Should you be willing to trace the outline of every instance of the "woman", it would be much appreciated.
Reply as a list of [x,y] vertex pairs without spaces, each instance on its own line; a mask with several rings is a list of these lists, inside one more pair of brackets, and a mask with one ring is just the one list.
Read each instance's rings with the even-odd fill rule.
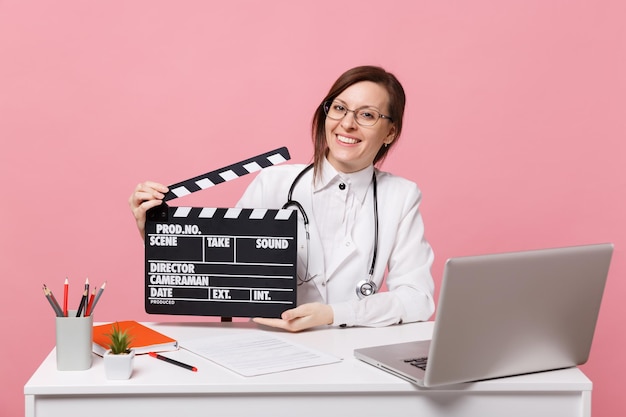
[[[373,166],[381,162],[400,136],[405,103],[404,90],[395,76],[378,67],[363,66],[351,69],[339,77],[317,109],[313,119],[314,162],[310,165],[281,165],[263,169],[252,182],[238,203],[239,207],[278,209],[284,206],[299,210],[298,285],[298,306],[284,312],[280,319],[254,318],[254,322],[291,331],[298,331],[321,325],[350,326],[381,326],[429,319],[434,310],[433,292],[434,286],[430,270],[433,260],[433,251],[424,238],[424,228],[419,208],[421,193],[413,182],[379,170]],[[147,210],[160,204],[168,188],[150,181],[138,185],[129,200],[140,234],[144,235],[145,215]],[[383,283],[386,271],[387,292],[377,291]]]

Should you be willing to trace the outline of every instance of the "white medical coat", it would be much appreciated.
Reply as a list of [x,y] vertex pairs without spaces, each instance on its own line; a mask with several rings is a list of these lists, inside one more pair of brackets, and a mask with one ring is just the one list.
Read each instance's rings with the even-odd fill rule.
[[[434,259],[433,251],[424,237],[424,226],[419,209],[421,193],[416,184],[406,179],[377,170],[377,191],[379,231],[377,255],[373,280],[380,289],[387,271],[386,282],[388,291],[382,291],[360,300],[356,294],[357,283],[367,279],[372,260],[374,228],[373,198],[364,198],[359,214],[353,226],[336,252],[332,269],[325,266],[320,234],[325,230],[318,230],[313,208],[313,169],[303,176],[294,189],[293,198],[302,205],[309,218],[310,241],[307,246],[302,215],[298,214],[298,277],[304,277],[308,259],[308,281],[298,286],[298,304],[317,302],[328,304],[333,308],[335,326],[382,326],[404,322],[427,320],[434,311],[434,285],[430,270]],[[260,172],[247,189],[238,203],[237,207],[279,209],[286,203],[289,188],[296,177],[307,165],[281,165],[267,168]]]

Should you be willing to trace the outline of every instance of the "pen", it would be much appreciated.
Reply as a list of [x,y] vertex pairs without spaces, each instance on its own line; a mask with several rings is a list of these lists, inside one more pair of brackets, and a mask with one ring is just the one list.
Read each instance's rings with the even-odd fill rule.
[[149,352],[150,356],[164,361],[184,368],[190,370],[194,372],[197,372],[197,368],[195,367],[175,360],[158,354],[154,352]]
[[43,285],[43,290],[44,294],[48,300],[53,309],[54,310],[57,317],[63,317],[63,313],[52,293],[47,287],[44,283]]
[[64,290],[63,309],[63,316],[66,317],[68,316],[68,300],[69,284],[67,276],[64,283]]
[[94,313],[93,312],[95,309],[96,305],[104,290],[106,285],[106,280],[102,285],[95,298],[90,310],[90,315]]

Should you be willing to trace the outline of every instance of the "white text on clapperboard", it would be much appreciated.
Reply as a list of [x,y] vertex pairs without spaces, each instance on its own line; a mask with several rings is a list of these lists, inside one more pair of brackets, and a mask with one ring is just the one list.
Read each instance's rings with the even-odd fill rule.
[[[210,275],[196,274],[196,264],[181,262],[164,262],[154,261],[149,263],[150,300],[156,304],[175,304],[174,288],[179,287],[203,287],[208,289],[208,299],[215,300],[233,300],[231,289],[210,287]],[[266,250],[285,250],[289,248],[291,238],[246,237],[234,236],[230,237],[222,236],[212,236],[202,235],[200,228],[196,225],[166,224],[156,224],[156,234],[149,235],[149,246],[161,246],[174,247],[178,246],[179,238],[183,239],[201,237],[206,248],[233,248],[235,245],[234,241],[240,239],[253,239],[255,248]],[[272,301],[270,290],[255,289],[250,292],[251,297],[244,297],[244,301]],[[236,264],[236,256],[233,251],[232,262]]]

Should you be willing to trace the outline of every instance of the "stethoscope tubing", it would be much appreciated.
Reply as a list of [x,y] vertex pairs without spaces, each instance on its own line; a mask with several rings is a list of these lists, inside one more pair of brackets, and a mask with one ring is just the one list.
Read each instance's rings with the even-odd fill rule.
[[[377,193],[377,188],[376,171],[374,170],[372,180],[374,207],[374,231],[375,235],[372,261],[367,280],[363,280],[357,283],[356,290],[357,297],[362,298],[371,295],[377,292],[377,287],[373,280],[373,276],[376,263],[378,244],[379,225]],[[294,207],[301,213],[303,220],[307,242],[307,253],[308,253],[310,236],[309,231],[309,218],[303,206],[298,201],[293,199],[293,193],[296,186],[304,175],[314,167],[314,164],[310,164],[301,171],[294,179],[289,189],[286,203],[281,208],[286,209],[290,207]],[[308,255],[307,256],[307,264],[305,270],[305,278],[298,277],[302,284],[310,281],[312,277],[307,279],[308,271]]]

